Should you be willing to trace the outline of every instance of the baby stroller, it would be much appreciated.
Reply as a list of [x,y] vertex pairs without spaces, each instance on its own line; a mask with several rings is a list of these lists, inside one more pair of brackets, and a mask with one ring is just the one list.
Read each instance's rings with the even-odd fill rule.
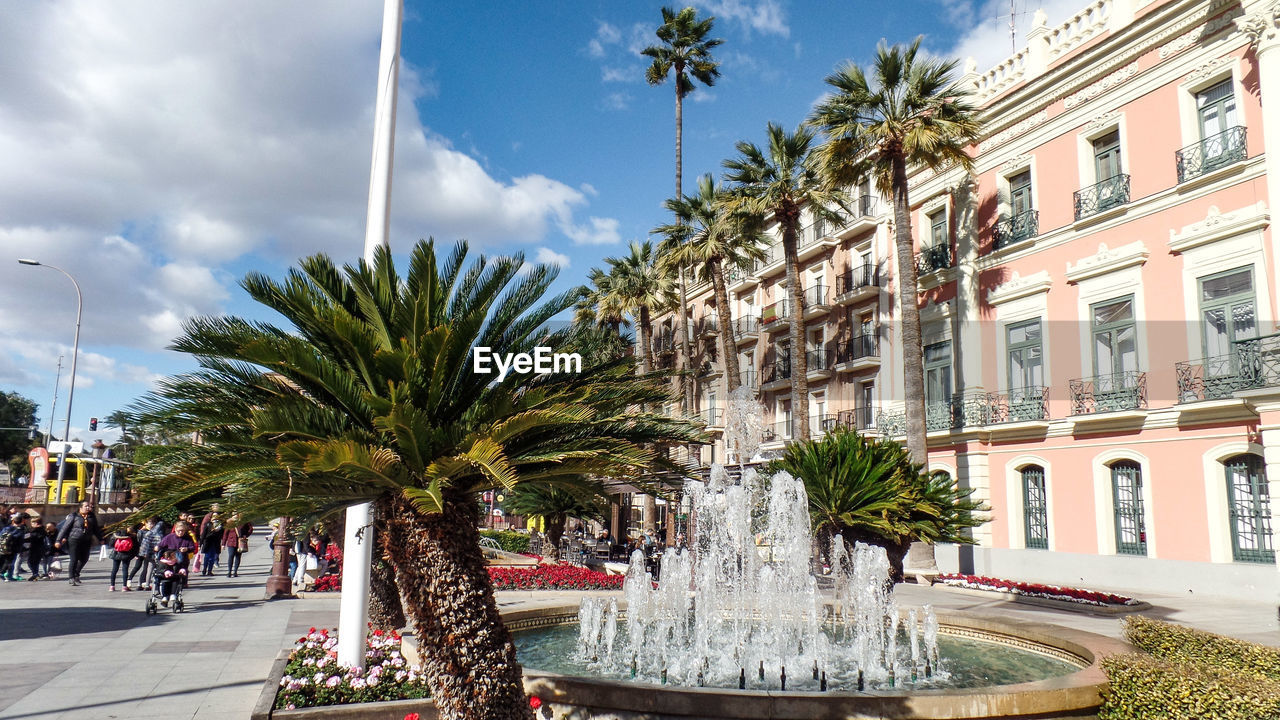
[[185,607],[182,593],[187,581],[187,567],[183,564],[167,565],[162,562],[157,562],[152,580],[152,594],[148,597],[145,610],[148,616],[156,614],[166,607],[171,607],[174,613],[180,613],[184,611]]

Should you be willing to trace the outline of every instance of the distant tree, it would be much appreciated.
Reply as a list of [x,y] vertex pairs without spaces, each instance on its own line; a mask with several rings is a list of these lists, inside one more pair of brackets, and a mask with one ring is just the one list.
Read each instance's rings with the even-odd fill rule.
[[15,392],[0,393],[0,427],[21,428],[16,430],[0,430],[0,459],[7,461],[13,470],[18,458],[25,458],[27,451],[34,445],[26,429],[36,424],[36,402]]
[[510,513],[546,518],[546,531],[549,549],[543,552],[555,560],[559,558],[559,544],[569,518],[589,519],[603,522],[608,505],[603,485],[596,481],[584,479],[578,481],[554,484],[546,483],[528,483],[516,486],[503,505]]

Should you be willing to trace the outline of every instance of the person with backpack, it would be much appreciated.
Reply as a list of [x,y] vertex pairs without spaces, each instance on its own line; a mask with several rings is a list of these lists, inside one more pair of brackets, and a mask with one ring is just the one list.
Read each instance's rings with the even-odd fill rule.
[[79,511],[68,515],[59,528],[54,548],[61,550],[64,546],[68,549],[69,559],[69,584],[76,586],[81,585],[80,575],[89,558],[91,545],[94,538],[101,542],[105,542],[104,534],[91,502],[85,501],[80,504]]
[[110,580],[109,592],[115,592],[118,573],[123,581],[123,590],[127,592],[131,590],[128,584],[129,567],[133,560],[138,554],[138,529],[142,526],[136,525],[132,528],[120,527],[113,534],[111,540],[111,554],[112,566]]
[[22,579],[14,574],[15,563],[20,553],[27,525],[27,516],[23,513],[18,513],[0,531],[0,576],[5,582]]
[[208,522],[202,525],[203,530],[199,540],[200,550],[203,556],[203,565],[201,569],[201,575],[210,576],[214,575],[214,568],[218,561],[222,550],[225,533],[225,525],[222,517],[219,512],[214,512],[207,518]]

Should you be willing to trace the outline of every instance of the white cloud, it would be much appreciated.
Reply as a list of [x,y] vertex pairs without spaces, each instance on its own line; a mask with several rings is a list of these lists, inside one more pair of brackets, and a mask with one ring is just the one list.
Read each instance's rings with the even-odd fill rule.
[[717,21],[731,21],[739,23],[749,32],[754,31],[766,35],[778,35],[785,38],[789,37],[790,31],[785,12],[779,0],[701,0],[695,4],[708,14],[716,17]]
[[587,226],[573,224],[566,218],[562,219],[560,227],[561,232],[572,239],[576,244],[595,245],[612,244],[620,242],[619,222],[615,219],[609,218],[589,217]]
[[602,80],[607,83],[614,82],[634,82],[643,77],[643,69],[631,67],[616,67],[606,66],[602,68]]
[[629,106],[632,99],[631,94],[624,92],[616,92],[608,94],[603,98],[602,103],[603,108],[609,110],[626,110]]
[[[964,6],[969,5],[969,22],[953,21],[963,33],[948,53],[942,53],[947,58],[957,58],[961,61],[958,70],[963,71],[965,57],[973,57],[977,63],[978,72],[985,72],[1012,54],[1009,36],[1007,0],[987,0],[976,7],[970,2],[963,0],[942,0],[950,14],[964,11]],[[1084,0],[1042,0],[1036,4],[1045,11],[1051,29],[1079,10]],[[1032,13],[1020,13],[1016,19],[1016,28],[1019,50],[1026,45],[1026,33],[1032,29]],[[978,24],[971,24],[976,17]]]
[[560,253],[546,247],[539,247],[536,252],[534,259],[536,263],[556,266],[562,268],[566,268],[570,266],[570,259],[568,255]]
[[596,35],[588,42],[587,49],[588,54],[594,58],[603,58],[606,53],[605,46],[615,45],[619,43],[621,39],[621,34],[617,27],[603,21],[598,22]]

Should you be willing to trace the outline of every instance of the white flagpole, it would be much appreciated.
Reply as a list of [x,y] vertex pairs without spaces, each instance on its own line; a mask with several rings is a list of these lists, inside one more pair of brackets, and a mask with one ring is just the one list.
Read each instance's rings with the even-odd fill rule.
[[[399,58],[403,9],[403,0],[384,0],[384,6],[373,146],[364,249],[364,259],[371,263],[376,247],[388,245]],[[372,508],[369,502],[347,508],[343,563],[343,575],[338,638],[338,663],[348,667],[364,667],[373,541]]]

